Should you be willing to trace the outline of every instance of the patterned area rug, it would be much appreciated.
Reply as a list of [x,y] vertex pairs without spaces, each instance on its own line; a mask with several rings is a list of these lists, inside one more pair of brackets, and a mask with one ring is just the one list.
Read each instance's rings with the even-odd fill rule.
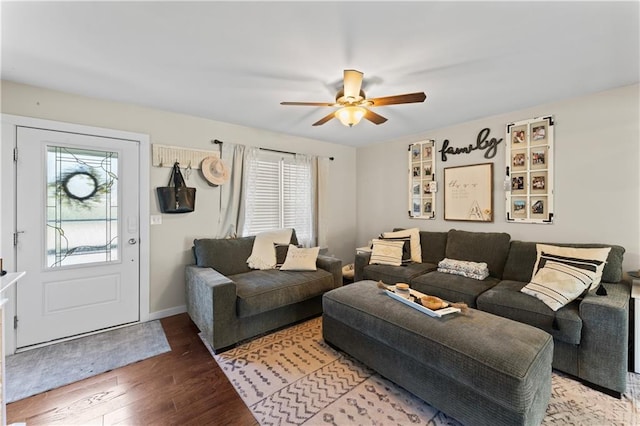
[[169,351],[170,348],[160,321],[155,320],[108,331],[11,355],[6,358],[6,401],[9,403],[108,371]]
[[[213,356],[257,420],[262,425],[342,425],[349,424],[372,425],[418,424],[427,425],[461,425],[458,421],[434,408],[347,355],[328,346],[322,338],[322,318],[316,318],[248,342],[229,351]],[[543,425],[632,425],[640,423],[640,375],[629,372],[629,386],[622,399],[617,399],[591,389],[555,370],[552,379],[552,396]]]

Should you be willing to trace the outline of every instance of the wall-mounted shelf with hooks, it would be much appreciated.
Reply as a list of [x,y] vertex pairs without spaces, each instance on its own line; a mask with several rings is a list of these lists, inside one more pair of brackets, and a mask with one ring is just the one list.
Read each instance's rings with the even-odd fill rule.
[[191,166],[192,169],[199,169],[203,159],[210,156],[220,157],[219,151],[214,151],[190,149],[182,147],[153,144],[152,147],[152,165],[156,167],[164,167],[171,168],[176,161],[179,162],[181,167],[187,167]]

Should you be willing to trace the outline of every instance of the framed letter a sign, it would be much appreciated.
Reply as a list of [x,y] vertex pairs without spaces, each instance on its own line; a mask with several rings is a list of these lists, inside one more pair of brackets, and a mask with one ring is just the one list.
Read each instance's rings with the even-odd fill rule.
[[444,168],[444,208],[445,220],[493,222],[493,162],[475,165]]

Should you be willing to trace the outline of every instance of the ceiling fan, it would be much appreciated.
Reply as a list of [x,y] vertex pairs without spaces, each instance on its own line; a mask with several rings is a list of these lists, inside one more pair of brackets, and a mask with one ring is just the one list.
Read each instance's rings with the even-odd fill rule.
[[306,106],[321,106],[338,107],[338,110],[331,113],[314,123],[313,126],[318,126],[323,124],[335,117],[339,119],[345,126],[351,127],[359,123],[362,118],[366,119],[377,125],[387,122],[386,118],[372,111],[367,108],[382,106],[399,104],[423,102],[426,98],[425,92],[420,92],[376,98],[367,99],[362,88],[363,73],[356,70],[344,70],[343,89],[337,93],[335,102],[331,103],[315,102],[281,102],[281,105]]

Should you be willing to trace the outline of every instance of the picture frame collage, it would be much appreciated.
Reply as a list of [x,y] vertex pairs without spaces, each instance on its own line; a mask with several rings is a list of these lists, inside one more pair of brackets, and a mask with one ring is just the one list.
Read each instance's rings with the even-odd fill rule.
[[427,140],[414,143],[409,145],[408,155],[409,171],[409,217],[417,219],[435,219],[435,208],[436,198],[435,194],[437,187],[435,180],[436,152],[435,140]]
[[553,158],[554,136],[554,123],[551,115],[507,124],[506,132],[506,170],[507,180],[505,184],[506,194],[506,214],[507,222],[537,223],[553,223]]

